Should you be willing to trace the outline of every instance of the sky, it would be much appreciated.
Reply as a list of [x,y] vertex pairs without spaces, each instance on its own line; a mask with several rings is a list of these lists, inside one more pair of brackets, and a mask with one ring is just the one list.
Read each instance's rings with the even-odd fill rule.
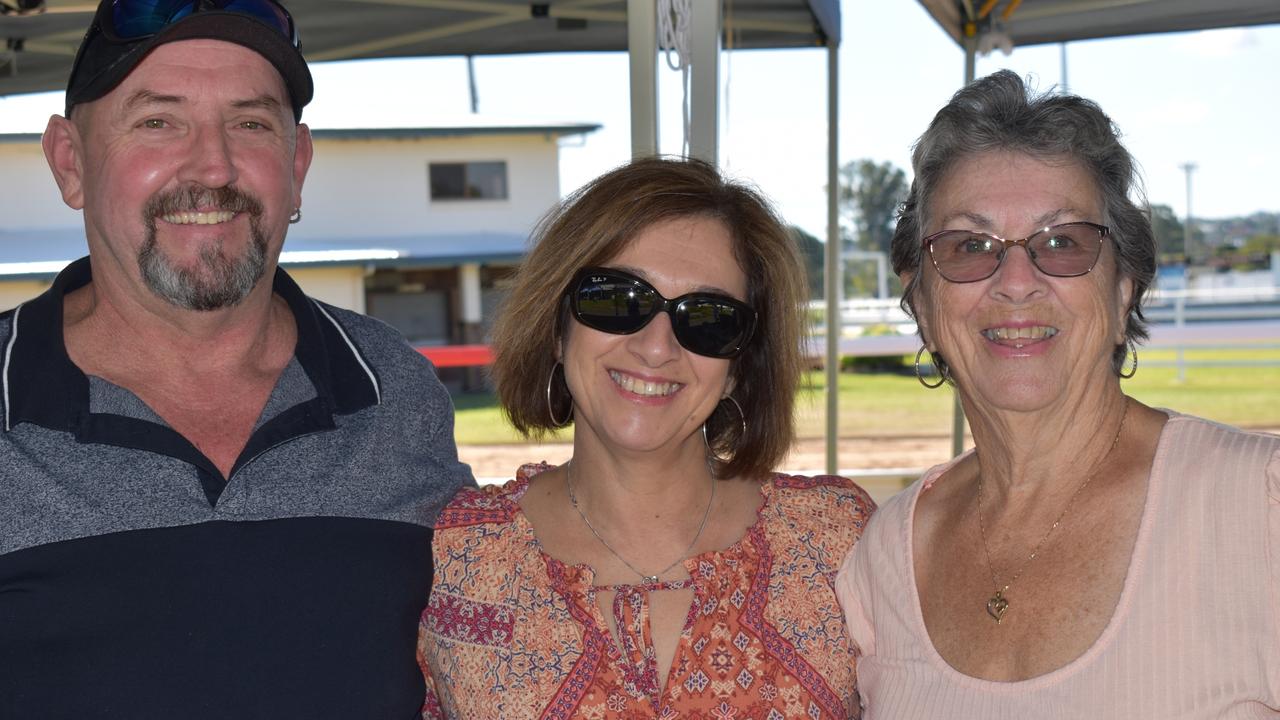
[[[1140,164],[1150,202],[1170,205],[1181,218],[1187,211],[1186,175],[1179,165],[1192,162],[1192,211],[1196,217],[1214,218],[1280,210],[1280,25],[1078,42],[1067,45],[1065,83],[1061,45],[1016,48],[1008,58],[998,51],[977,61],[977,75],[1011,68],[1043,91],[1061,85],[1098,102],[1122,131],[1124,142]],[[825,49],[728,51],[721,58],[721,164],[730,175],[756,184],[774,200],[785,219],[824,239],[826,222],[827,56]],[[843,43],[840,50],[838,158],[841,164],[863,158],[892,163],[910,173],[910,145],[963,80],[963,53],[915,1],[843,2]],[[588,136],[562,140],[560,187],[564,194],[629,158],[628,61],[624,53],[476,57],[474,61],[481,114],[518,123],[562,122],[599,123],[604,128]],[[314,64],[316,96],[303,118],[316,128],[423,126],[453,122],[470,112],[466,64],[460,57]],[[50,114],[62,110],[61,92],[0,98],[0,132],[40,132]],[[681,148],[681,78],[660,62],[660,151],[677,154]]]

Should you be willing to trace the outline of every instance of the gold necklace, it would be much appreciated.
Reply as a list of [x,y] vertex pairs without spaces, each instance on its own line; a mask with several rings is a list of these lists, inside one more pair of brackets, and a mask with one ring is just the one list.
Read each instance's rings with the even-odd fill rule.
[[580,506],[575,494],[572,479],[572,457],[566,463],[566,483],[570,502],[594,537],[612,554],[628,568],[641,577],[643,585],[653,585],[660,582],[659,578],[687,558],[699,540],[706,526],[714,499],[716,486],[714,475],[710,478],[712,482],[710,496],[698,529],[689,545],[681,555],[668,566],[651,575],[646,574],[639,570],[614,549],[594,527]]
[[1127,417],[1129,402],[1126,396],[1124,412],[1112,442],[1107,452],[1099,462],[1096,470],[1087,477],[1077,488],[1053,523],[1036,544],[1031,553],[1011,579],[1001,587],[990,556],[982,508],[983,503],[982,476],[979,472],[977,493],[979,526],[987,565],[991,576],[995,592],[986,602],[986,612],[999,624],[1011,605],[1004,595],[1020,577],[1037,555],[1045,542],[1059,525],[1079,494],[1100,472],[1103,465],[1117,445]]

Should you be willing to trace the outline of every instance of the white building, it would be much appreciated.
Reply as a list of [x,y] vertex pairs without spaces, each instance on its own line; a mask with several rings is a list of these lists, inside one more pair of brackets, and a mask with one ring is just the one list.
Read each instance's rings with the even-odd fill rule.
[[[510,125],[471,121],[452,127],[336,130],[313,130],[315,158],[303,190],[302,222],[290,228],[281,262],[309,294],[334,304],[379,317],[399,328],[412,343],[422,346],[479,343],[497,287],[525,252],[529,230],[559,199],[558,140],[593,132],[599,125],[577,124]],[[0,309],[9,308],[43,291],[62,267],[87,253],[81,214],[65,207],[43,156],[38,134],[0,134]]]

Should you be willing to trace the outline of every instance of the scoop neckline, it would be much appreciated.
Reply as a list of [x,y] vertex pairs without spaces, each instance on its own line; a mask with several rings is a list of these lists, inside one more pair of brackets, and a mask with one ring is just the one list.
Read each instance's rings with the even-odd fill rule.
[[915,572],[915,557],[914,530],[916,511],[920,495],[961,460],[976,451],[971,449],[947,462],[931,468],[917,483],[910,497],[904,526],[907,567],[907,581],[910,591],[910,621],[925,647],[926,659],[950,680],[971,688],[1000,692],[1019,692],[1053,686],[1082,671],[1111,645],[1129,613],[1138,576],[1145,566],[1154,524],[1154,509],[1162,498],[1165,457],[1170,425],[1181,417],[1168,412],[1169,418],[1162,428],[1151,465],[1139,529],[1134,543],[1121,592],[1111,616],[1103,630],[1089,647],[1064,665],[1034,677],[1009,681],[979,678],[964,673],[954,667],[938,651],[925,624]]
[[[595,584],[595,569],[585,563],[571,563],[561,560],[550,553],[543,547],[532,525],[519,502],[530,486],[535,475],[516,478],[506,497],[513,507],[512,520],[528,543],[548,566],[558,568],[561,572],[551,574],[554,583],[557,574],[563,578],[581,578],[582,590],[593,591],[597,589],[615,587]],[[710,559],[721,559],[732,556],[741,556],[745,554],[747,541],[764,525],[766,512],[770,507],[776,485],[776,479],[782,474],[774,472],[758,483],[760,502],[755,511],[755,518],[738,539],[724,548],[705,551],[685,558],[681,564],[696,584],[698,563]],[[569,583],[565,590],[574,590],[579,583]],[[548,470],[555,466],[544,466]]]

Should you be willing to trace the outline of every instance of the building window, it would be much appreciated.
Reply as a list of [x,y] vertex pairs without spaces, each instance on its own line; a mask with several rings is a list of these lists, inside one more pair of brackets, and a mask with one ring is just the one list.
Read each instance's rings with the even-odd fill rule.
[[430,196],[432,200],[477,199],[508,199],[507,168],[504,161],[487,162],[445,163],[429,163]]

